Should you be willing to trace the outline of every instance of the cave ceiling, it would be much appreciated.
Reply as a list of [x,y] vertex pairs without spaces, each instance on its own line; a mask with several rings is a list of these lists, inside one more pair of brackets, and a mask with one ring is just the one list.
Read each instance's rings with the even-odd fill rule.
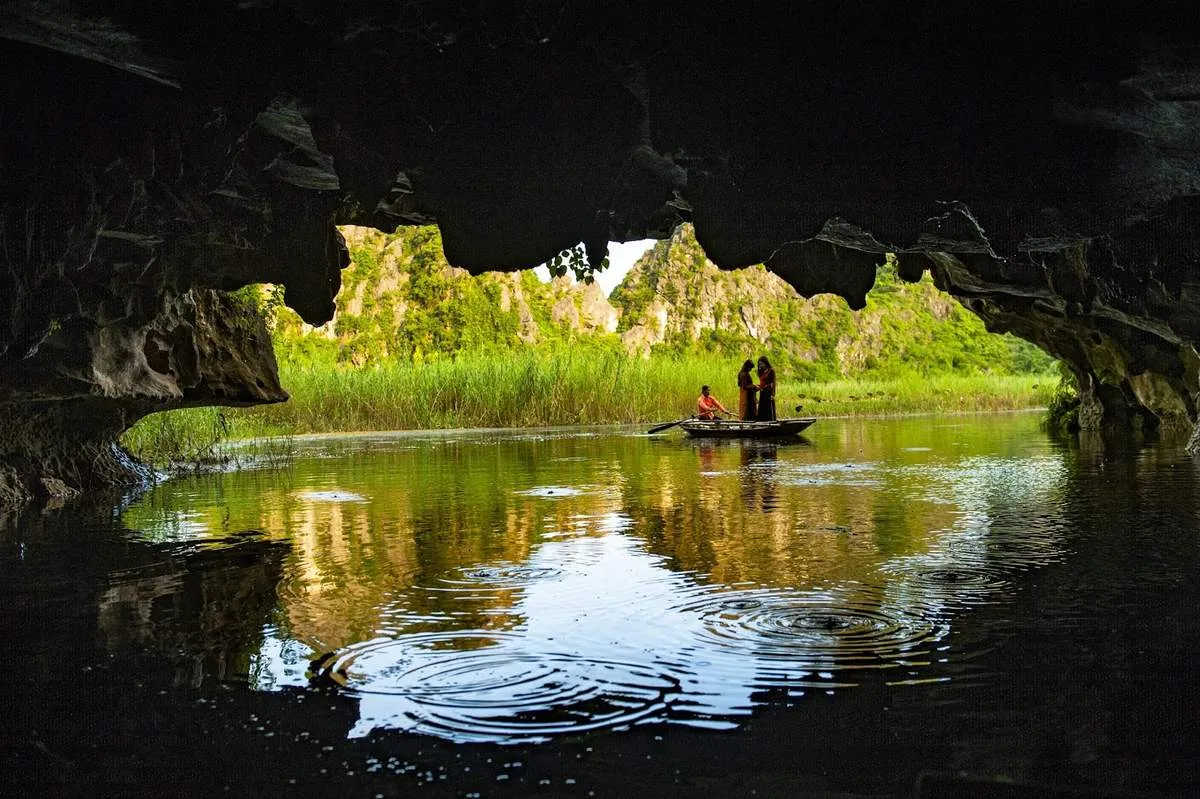
[[0,4],[0,45],[5,85],[0,111],[0,282],[0,404],[66,399],[121,403],[130,414],[181,404],[270,402],[283,398],[268,350],[253,337],[202,333],[220,302],[201,294],[265,281],[285,285],[287,302],[313,325],[329,320],[347,254],[336,225],[439,224],[448,261],[476,272],[530,267],[582,241],[597,263],[610,242],[662,236],[689,220],[710,259],[726,269],[764,262],[804,294],[835,292],[860,308],[884,252],[899,253],[902,274],[913,279],[925,271],[996,330],[1016,332],[1064,359],[1079,379],[1096,417],[1196,422],[1196,342],[1200,335],[1200,18],[1193,3],[873,3],[707,4],[676,2],[413,2],[21,0]]

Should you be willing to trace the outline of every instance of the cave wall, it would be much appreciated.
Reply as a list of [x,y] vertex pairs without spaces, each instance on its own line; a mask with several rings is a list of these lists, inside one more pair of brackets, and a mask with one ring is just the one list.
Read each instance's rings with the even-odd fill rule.
[[329,320],[347,254],[335,225],[439,224],[448,260],[475,272],[532,266],[581,241],[598,264],[609,241],[665,235],[687,220],[712,261],[728,269],[763,262],[803,293],[835,292],[860,307],[884,252],[897,252],[909,278],[926,271],[995,329],[1029,338],[1070,364],[1085,395],[1084,421],[1094,426],[1195,425],[1200,314],[1200,15],[1187,3],[1003,3],[758,4],[745,8],[678,2],[344,3],[311,0],[115,3],[110,0],[16,0],[0,7],[0,54],[5,64],[0,124],[0,410],[10,432],[0,436],[0,498],[137,477],[111,449],[113,433],[153,410],[207,403],[242,404],[283,400],[266,333],[224,293],[257,281],[283,284],[288,304],[314,325]]

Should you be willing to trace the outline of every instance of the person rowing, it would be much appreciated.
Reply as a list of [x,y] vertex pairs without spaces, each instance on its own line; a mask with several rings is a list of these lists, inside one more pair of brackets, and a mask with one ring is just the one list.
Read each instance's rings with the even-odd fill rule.
[[701,393],[697,401],[697,418],[703,420],[713,420],[718,418],[716,414],[721,413],[729,414],[729,412],[710,392],[710,387],[704,384],[701,389]]

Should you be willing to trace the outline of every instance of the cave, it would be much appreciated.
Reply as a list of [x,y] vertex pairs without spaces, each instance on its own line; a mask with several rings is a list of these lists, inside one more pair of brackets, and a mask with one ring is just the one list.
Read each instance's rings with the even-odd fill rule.
[[0,291],[1,503],[144,480],[147,475],[114,444],[119,433],[148,412],[197,405],[284,402],[267,330],[230,292],[254,282],[286,286],[286,302],[312,325],[329,320],[348,252],[336,226],[438,224],[449,262],[475,272],[532,267],[579,243],[597,266],[610,242],[662,236],[688,221],[711,260],[728,269],[763,263],[805,295],[832,291],[859,308],[885,253],[897,253],[902,275],[915,280],[925,272],[995,330],[1026,337],[1069,365],[1081,389],[1083,426],[1121,431],[1140,425],[1196,430],[1200,326],[1200,22],[1191,4],[1008,3],[966,6],[944,2],[727,6],[660,0],[633,5],[577,2],[446,4],[417,0],[400,4],[248,1],[116,3],[99,0],[17,1],[0,8],[4,101],[0,109]]

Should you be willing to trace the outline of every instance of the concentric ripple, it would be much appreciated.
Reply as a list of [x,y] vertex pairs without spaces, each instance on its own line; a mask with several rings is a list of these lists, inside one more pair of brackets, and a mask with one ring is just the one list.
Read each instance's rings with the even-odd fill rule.
[[462,742],[520,743],[545,741],[556,735],[622,727],[645,720],[664,718],[669,700],[679,692],[678,681],[648,665],[587,658],[560,652],[530,650],[519,634],[478,632],[434,633],[366,643],[345,652],[334,667],[345,670],[348,690],[360,697],[363,716],[387,714],[375,722]]
[[524,587],[535,581],[554,579],[562,576],[563,570],[556,567],[516,563],[501,563],[481,566],[462,567],[454,574],[439,579],[441,585],[427,588],[427,590],[446,590],[450,591],[463,590],[475,591],[481,589],[506,590]]
[[790,668],[831,670],[888,668],[904,663],[944,633],[944,628],[931,620],[879,602],[878,597],[857,594],[843,597],[764,590],[753,590],[712,595],[683,609],[700,615],[702,622],[701,638],[708,645],[771,662],[775,668],[785,664]]
[[899,577],[897,590],[903,592],[909,602],[934,610],[951,609],[995,603],[1005,596],[1012,587],[1009,570],[993,563],[973,563],[968,561],[938,562],[928,558],[911,558],[885,566],[881,571]]
[[930,568],[916,572],[913,576],[924,585],[957,589],[965,588],[980,589],[1002,589],[1009,583],[992,570],[982,567],[963,566],[953,567]]

